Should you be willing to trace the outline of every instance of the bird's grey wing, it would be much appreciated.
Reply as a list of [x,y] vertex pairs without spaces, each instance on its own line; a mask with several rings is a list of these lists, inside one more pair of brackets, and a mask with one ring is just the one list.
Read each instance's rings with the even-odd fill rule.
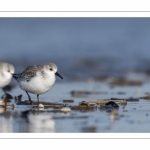
[[27,82],[31,80],[36,74],[36,72],[42,67],[40,66],[28,66],[23,72],[21,75],[21,79],[24,80],[28,81]]

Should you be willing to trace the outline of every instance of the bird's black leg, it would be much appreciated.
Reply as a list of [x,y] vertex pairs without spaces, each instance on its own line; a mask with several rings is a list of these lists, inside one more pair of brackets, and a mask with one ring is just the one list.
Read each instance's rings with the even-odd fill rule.
[[39,107],[39,95],[37,95],[38,105]]
[[31,104],[33,103],[30,96],[27,91],[26,92],[28,96],[28,98]]
[[5,94],[7,94],[4,88],[1,89],[3,90]]

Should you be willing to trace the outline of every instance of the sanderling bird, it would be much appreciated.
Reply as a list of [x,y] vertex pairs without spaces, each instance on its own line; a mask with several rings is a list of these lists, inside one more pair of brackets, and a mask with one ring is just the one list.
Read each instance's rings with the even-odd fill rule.
[[15,71],[15,69],[13,65],[5,62],[0,62],[0,88],[2,88],[6,95],[6,92],[4,88],[5,86],[9,84],[13,75]]
[[39,107],[39,95],[40,95],[47,92],[51,89],[55,82],[55,75],[59,76],[62,80],[63,78],[57,71],[57,66],[53,63],[48,63],[44,65],[37,65],[29,66],[21,73],[17,74],[13,74],[13,77],[19,82],[20,88],[26,92],[28,96],[28,98],[31,104],[32,104],[32,101],[30,95],[29,96],[28,92],[37,95],[38,105]]

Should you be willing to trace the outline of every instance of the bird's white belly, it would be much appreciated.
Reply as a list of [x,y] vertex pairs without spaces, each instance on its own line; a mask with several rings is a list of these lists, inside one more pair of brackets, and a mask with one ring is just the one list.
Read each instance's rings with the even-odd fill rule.
[[0,74],[0,88],[1,88],[7,85],[7,83],[8,85],[11,79],[11,75],[10,77],[8,76],[1,76]]
[[48,78],[44,79],[40,77],[40,78],[36,76],[37,77],[32,78],[31,80],[27,82],[28,81],[20,81],[20,88],[23,90],[33,94],[37,94],[39,95],[44,93],[51,89],[53,85],[55,82],[55,77],[53,78]]

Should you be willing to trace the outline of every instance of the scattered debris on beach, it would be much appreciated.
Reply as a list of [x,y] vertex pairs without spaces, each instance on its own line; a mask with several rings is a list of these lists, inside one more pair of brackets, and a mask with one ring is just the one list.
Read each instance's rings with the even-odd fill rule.
[[73,90],[72,92],[71,90],[71,95],[75,97],[78,96],[84,95],[95,94],[107,94],[109,92],[105,92],[95,91],[83,91]]

